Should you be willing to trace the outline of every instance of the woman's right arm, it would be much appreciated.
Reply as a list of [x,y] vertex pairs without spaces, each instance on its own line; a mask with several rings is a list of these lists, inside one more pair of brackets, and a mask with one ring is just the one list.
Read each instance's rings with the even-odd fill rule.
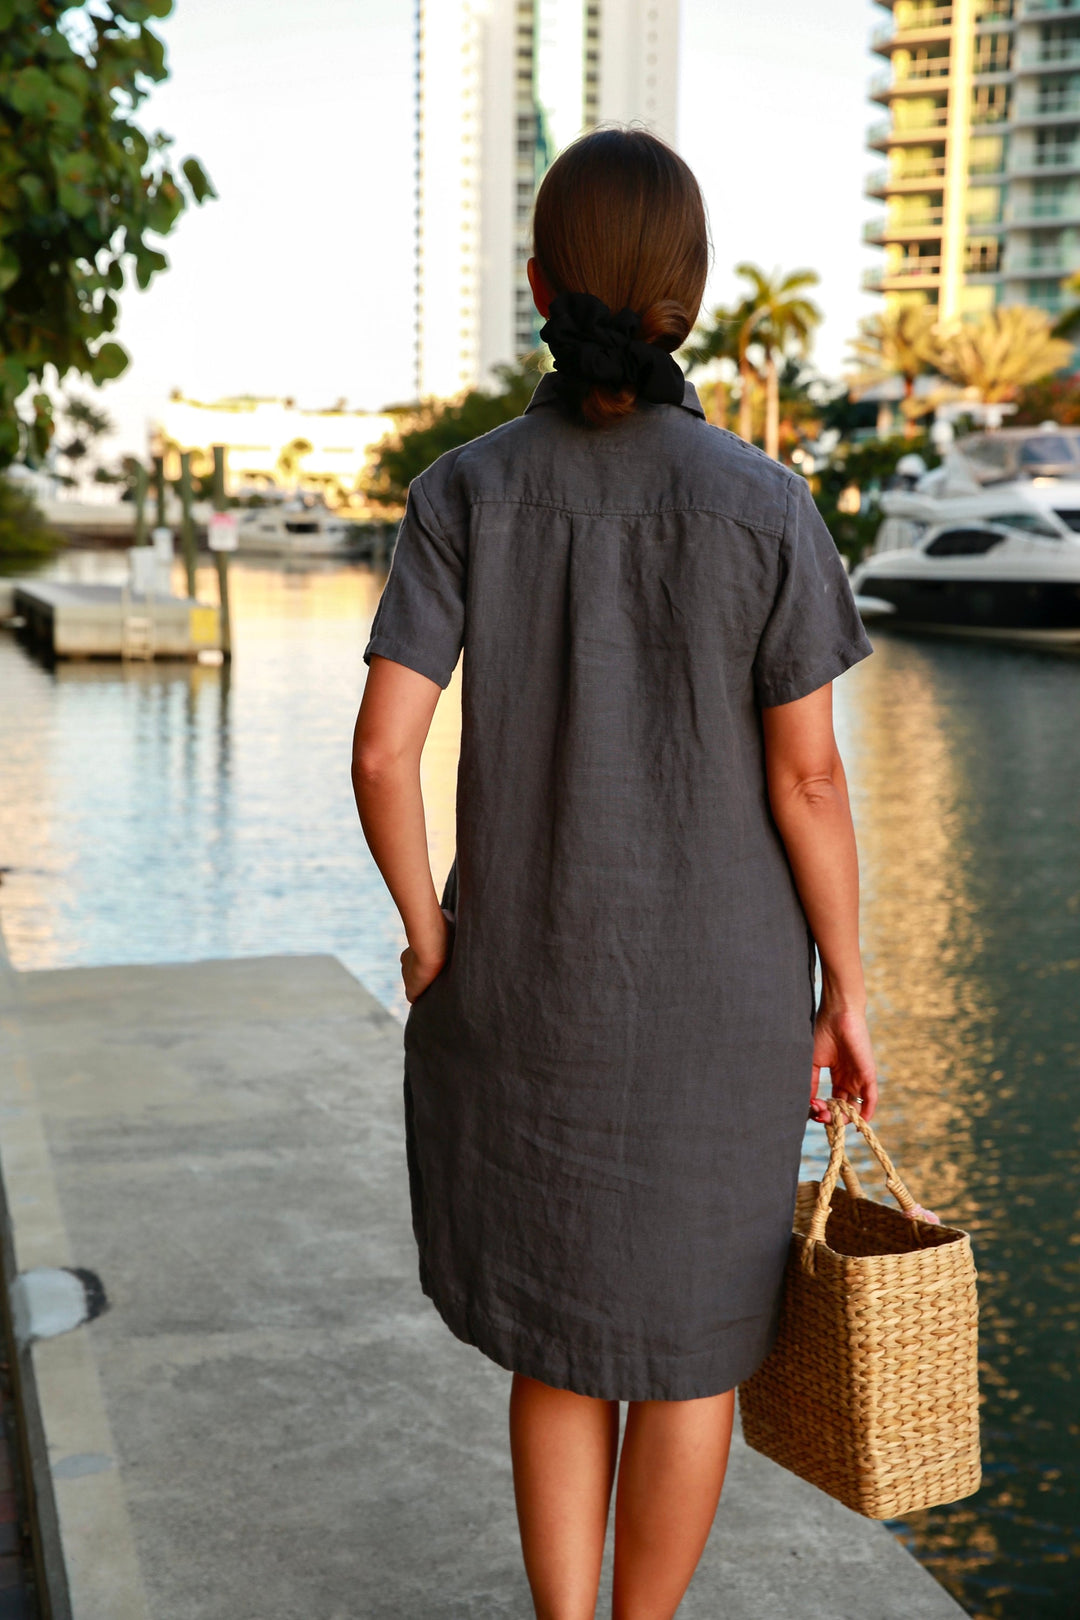
[[857,855],[845,775],[833,732],[831,682],[800,700],[762,710],[768,790],[773,816],[785,846],[798,892],[821,959],[823,989],[815,1025],[811,1099],[816,1098],[821,1067],[830,1068],[833,1093],[860,1107],[864,1118],[872,1118],[877,1102],[876,1070],[866,1021],[866,998],[858,931],[859,887]]

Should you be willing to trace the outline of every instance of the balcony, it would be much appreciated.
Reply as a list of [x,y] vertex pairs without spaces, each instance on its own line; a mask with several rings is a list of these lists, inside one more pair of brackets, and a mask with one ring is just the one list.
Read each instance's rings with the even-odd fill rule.
[[918,13],[900,17],[891,22],[880,25],[871,33],[871,48],[878,53],[887,54],[893,45],[899,43],[909,44],[915,36],[939,34],[950,29],[953,9],[951,5],[932,6]]
[[869,146],[876,149],[884,149],[894,144],[942,139],[948,116],[948,108],[936,107],[918,115],[918,121],[912,120],[909,126],[906,120],[897,124],[890,120],[881,120],[870,127],[867,138]]
[[1004,273],[1011,278],[1022,276],[1045,276],[1061,279],[1077,267],[1068,261],[1063,254],[1037,254],[1022,258],[1008,258],[1005,263]]
[[1061,122],[1080,119],[1080,97],[1071,96],[1049,104],[1038,102],[1033,105],[1024,105],[1022,101],[1013,112],[1012,121],[1019,125],[1036,125]]
[[1063,17],[1074,16],[1080,11],[1080,4],[1075,0],[1023,0],[1019,15],[1021,19],[1038,18],[1042,19],[1050,16],[1059,15]]
[[1021,52],[1016,62],[1016,70],[1022,73],[1043,72],[1057,68],[1066,69],[1080,61],[1080,38],[1055,42],[1049,50],[1045,44],[1039,52]]
[[861,286],[864,291],[881,292],[883,283],[883,274],[882,269],[864,269],[861,279]]
[[1013,211],[1006,223],[1010,230],[1027,229],[1036,229],[1049,225],[1080,224],[1080,195],[1060,204],[1054,212],[1033,209],[1020,204],[1015,206]]
[[936,256],[911,257],[901,260],[897,263],[885,266],[880,272],[871,272],[880,278],[874,290],[901,290],[936,286],[940,276],[941,258]]
[[940,237],[943,221],[943,211],[937,208],[899,219],[879,219],[865,222],[862,233],[864,241],[876,245],[891,241],[915,240]]

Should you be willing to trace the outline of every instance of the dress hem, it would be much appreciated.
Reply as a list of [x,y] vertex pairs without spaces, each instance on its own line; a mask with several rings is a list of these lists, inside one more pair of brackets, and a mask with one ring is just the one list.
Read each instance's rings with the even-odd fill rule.
[[[776,1324],[760,1317],[761,1333],[758,1349],[752,1356],[715,1354],[716,1370],[708,1376],[686,1371],[686,1362],[702,1362],[703,1356],[640,1356],[651,1371],[591,1372],[582,1364],[590,1360],[604,1361],[603,1355],[579,1355],[553,1341],[548,1348],[529,1347],[515,1341],[514,1336],[489,1321],[482,1312],[462,1301],[452,1304],[435,1293],[421,1263],[420,1279],[422,1291],[431,1301],[445,1325],[462,1342],[470,1345],[506,1371],[528,1377],[552,1387],[594,1398],[623,1401],[707,1399],[732,1390],[756,1372],[771,1349],[776,1336]],[[737,1324],[744,1334],[750,1319],[742,1318]],[[656,1377],[665,1365],[672,1369],[666,1376]],[[630,1362],[631,1356],[611,1356],[607,1358]],[[553,1357],[550,1349],[562,1351]]]

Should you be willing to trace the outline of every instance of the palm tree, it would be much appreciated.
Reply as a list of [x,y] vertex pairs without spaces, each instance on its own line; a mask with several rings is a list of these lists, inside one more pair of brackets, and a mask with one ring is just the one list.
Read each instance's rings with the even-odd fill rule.
[[[730,307],[716,306],[709,317],[697,327],[682,352],[689,370],[719,360],[731,360],[739,367],[739,435],[748,441],[752,436],[751,431],[754,371],[748,352],[753,338],[752,311],[747,300]],[[717,414],[726,418],[726,385],[718,379],[718,400],[723,401]],[[718,425],[725,426],[727,421],[721,420]]]
[[806,268],[782,274],[778,269],[771,277],[754,264],[743,262],[736,267],[737,273],[751,283],[751,289],[740,308],[747,308],[745,344],[757,343],[764,352],[766,405],[765,416],[765,451],[773,459],[779,460],[779,360],[794,353],[804,357],[808,354],[814,330],[822,320],[821,310],[805,294],[805,290],[820,283],[818,274]]
[[930,304],[905,304],[865,318],[859,324],[858,334],[849,345],[859,370],[851,382],[854,397],[892,377],[902,378],[905,438],[917,434],[913,399],[916,379],[937,369],[938,343],[936,333],[938,309]]
[[1013,400],[1023,386],[1038,381],[1066,365],[1073,355],[1073,345],[1054,334],[1051,317],[1042,309],[1021,305],[992,308],[979,317],[958,323],[941,338],[936,368],[952,383],[977,395],[984,404]]

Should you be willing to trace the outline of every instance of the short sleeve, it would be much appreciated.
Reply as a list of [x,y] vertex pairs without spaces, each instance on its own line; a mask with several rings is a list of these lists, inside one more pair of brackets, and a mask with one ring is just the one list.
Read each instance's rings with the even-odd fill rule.
[[370,638],[363,654],[366,663],[375,654],[415,670],[444,688],[449,684],[463,643],[465,571],[463,555],[442,530],[419,480],[413,482],[395,548],[391,568],[373,621]]
[[789,489],[776,595],[757,648],[753,669],[755,689],[760,707],[772,707],[792,702],[815,691],[870,654],[873,650],[864,630],[839,553],[815,505],[807,482],[794,476]]

